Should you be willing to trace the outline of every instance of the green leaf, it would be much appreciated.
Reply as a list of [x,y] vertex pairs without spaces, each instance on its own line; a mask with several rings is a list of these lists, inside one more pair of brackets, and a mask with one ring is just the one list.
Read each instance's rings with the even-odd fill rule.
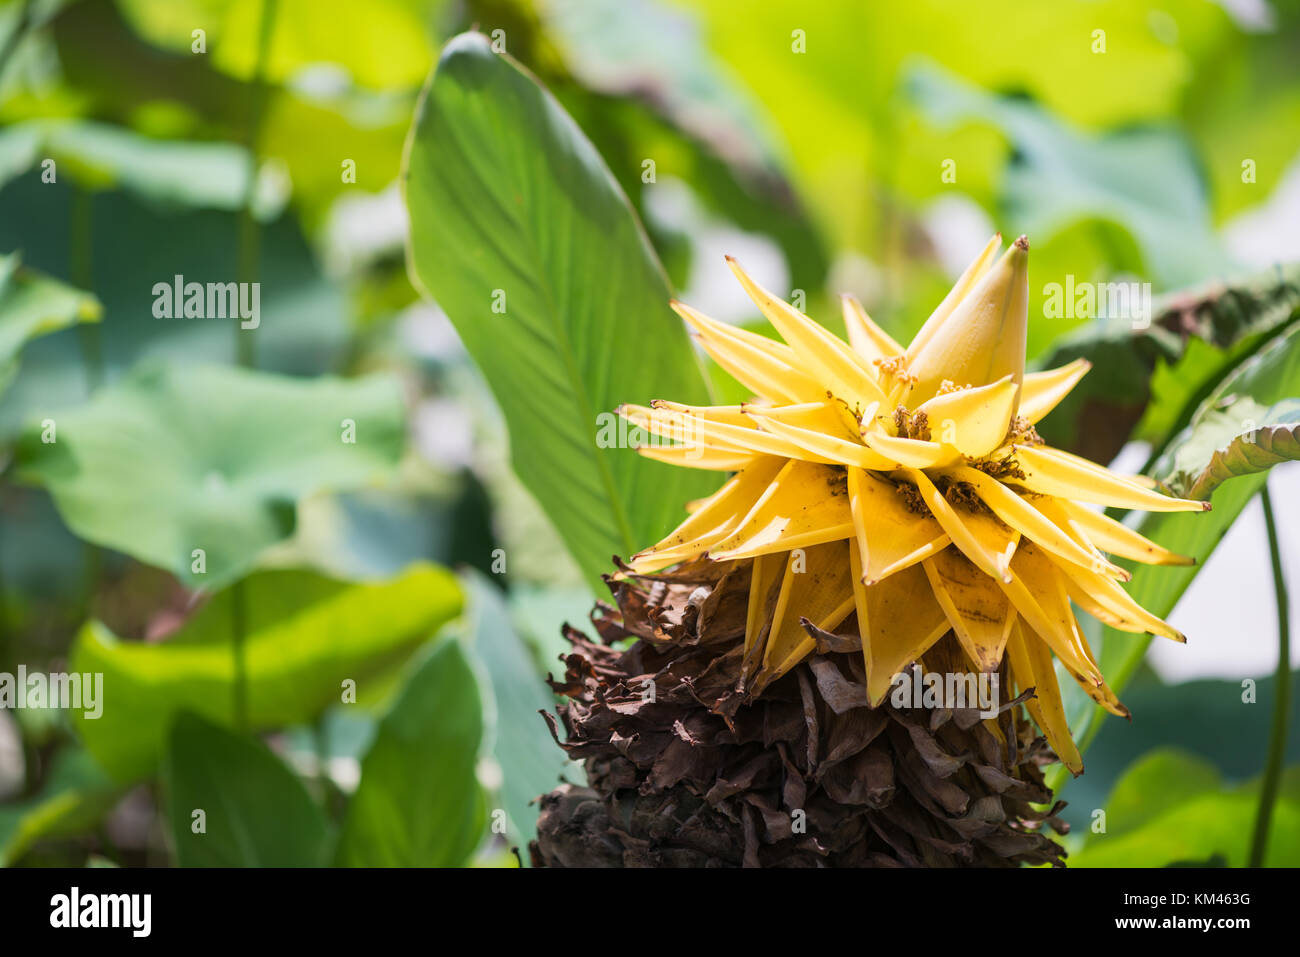
[[[234,281],[239,269],[234,241],[238,226],[238,215],[218,210],[164,210],[122,190],[78,198],[67,183],[44,184],[32,174],[0,191],[0,249],[23,248],[24,262],[53,275],[70,275],[69,251],[78,247],[77,218],[86,212],[94,224],[111,224],[112,228],[93,228],[89,244],[95,294],[104,306],[98,336],[106,383],[116,382],[145,358],[235,364],[237,339],[231,321],[157,319],[145,297],[158,281],[172,281],[178,273],[190,280]],[[343,367],[348,333],[344,289],[325,278],[295,220],[284,216],[262,228],[259,276],[261,283],[260,326],[237,335],[256,335],[258,369],[296,376],[314,376]],[[80,329],[68,329],[29,342],[23,352],[21,370],[0,406],[0,442],[11,443],[26,424],[81,406],[88,398],[86,365]],[[92,11],[76,4],[65,13]],[[34,222],[42,223],[40,231],[23,227]]]
[[[1266,420],[1279,419],[1281,424],[1263,424],[1232,438],[1226,446],[1215,448],[1207,465],[1190,480],[1184,494],[1191,498],[1203,498],[1227,479],[1267,470],[1280,463],[1300,459],[1300,398],[1259,410]],[[1201,420],[1204,427],[1225,428],[1225,419],[1235,430],[1241,427],[1240,413],[1251,406],[1249,400],[1234,404],[1231,412],[1218,412]]]
[[1150,382],[1150,399],[1136,435],[1161,447],[1188,422],[1189,418],[1218,382],[1300,316],[1300,264],[1280,266],[1237,280],[1226,286],[1215,281],[1199,292],[1174,294],[1162,298],[1156,307],[1156,322],[1179,331],[1186,344],[1176,362],[1158,361]]
[[220,366],[183,366],[149,363],[96,394],[87,405],[56,416],[56,441],[46,442],[45,429],[31,428],[21,437],[17,452],[20,479],[47,487],[67,525],[83,538],[167,570],[192,587],[220,588],[253,566],[265,548],[288,537],[295,528],[297,501],[313,493],[357,488],[386,476],[397,464],[404,446],[403,406],[394,382],[388,378],[300,380]]
[[574,75],[587,87],[611,96],[638,96],[737,166],[753,168],[776,167],[778,152],[750,95],[714,63],[692,14],[653,2],[626,3],[621,0],[549,0],[543,5],[546,25]]
[[[418,564],[396,579],[381,583],[348,584],[303,571],[271,571],[255,574],[239,584],[245,611],[248,711],[253,728],[268,728],[308,722],[332,703],[340,702],[343,682],[350,679],[360,685],[390,669],[462,610],[460,590],[452,574],[432,566]],[[171,639],[163,643],[123,642],[94,621],[81,630],[70,653],[70,670],[103,674],[104,713],[94,721],[74,712],[77,730],[88,749],[116,780],[131,781],[151,773],[163,749],[165,732],[176,712],[188,709],[222,725],[233,726],[233,663],[229,644],[234,626],[234,589],[218,594]]]
[[1162,748],[1148,753],[1130,767],[1116,784],[1105,804],[1107,837],[1113,837],[1139,828],[1171,806],[1191,799],[1201,794],[1218,790],[1221,782],[1220,774],[1212,762],[1185,751],[1169,748]]
[[[86,120],[38,120],[14,125],[0,133],[0,185],[26,171],[40,159],[53,159],[58,174],[66,174],[86,188],[101,190],[121,187],[153,202],[236,211],[247,203],[249,169],[248,152],[243,146],[233,143],[154,139],[125,128]],[[284,184],[268,176],[256,181],[252,205],[260,218],[273,218],[283,208],[288,196]]]
[[[285,83],[306,68],[329,62],[342,68],[358,84],[375,89],[414,88],[427,71],[434,52],[426,27],[429,17],[420,15],[419,5],[399,0],[368,0],[363,17],[348,0],[275,0],[273,25],[265,74],[270,82]],[[155,44],[188,55],[192,53],[192,30],[199,25],[206,29],[208,46],[214,67],[245,81],[254,76],[264,0],[121,0],[122,11],[136,31]]]
[[1162,446],[1178,429],[1177,417],[1198,402],[1197,391],[1208,383],[1216,382],[1243,358],[1251,344],[1248,339],[1230,350],[1219,348],[1199,337],[1188,339],[1181,355],[1173,359],[1160,356],[1149,378],[1149,398],[1141,419],[1134,431],[1134,437]]
[[[1212,510],[1207,512],[1149,513],[1137,524],[1137,530],[1146,537],[1177,553],[1195,557],[1198,563],[1190,566],[1157,566],[1125,564],[1132,571],[1133,579],[1124,587],[1134,601],[1158,617],[1167,617],[1240,513],[1263,486],[1264,473],[1257,473],[1221,486],[1211,498]],[[1092,643],[1100,668],[1113,690],[1119,693],[1136,672],[1152,639],[1149,635],[1132,634],[1105,627],[1101,641]],[[1069,722],[1082,751],[1092,741],[1108,714],[1084,695],[1077,695],[1066,710]],[[1063,767],[1050,773],[1049,784],[1055,788],[1064,781]]]
[[[1296,20],[1293,12],[1284,18],[1278,30],[1223,30],[1212,68],[1213,83],[1191,83],[1181,109],[1182,122],[1197,142],[1215,206],[1216,222],[1225,222],[1245,210],[1258,211],[1261,207],[1261,195],[1271,196],[1276,210],[1282,211],[1286,190],[1281,186],[1296,155],[1296,142],[1285,131],[1300,128],[1300,95],[1295,58]],[[1243,177],[1243,157],[1234,144],[1251,142],[1250,168],[1256,175]]]
[[[1205,769],[1198,770],[1199,782],[1187,786],[1188,795],[1184,801],[1150,780],[1119,783],[1116,790],[1149,786],[1145,799],[1152,811],[1138,827],[1092,836],[1082,851],[1070,856],[1070,867],[1160,867],[1222,858],[1226,866],[1241,867],[1247,864],[1254,821],[1258,806],[1258,780],[1232,789],[1205,788]],[[1300,866],[1300,768],[1290,768],[1284,773],[1281,789],[1273,810],[1266,861],[1269,866]],[[1139,765],[1130,773],[1146,779],[1150,769]]]
[[492,704],[488,711],[495,714],[491,751],[503,775],[499,793],[512,828],[511,837],[523,848],[535,835],[537,808],[531,801],[556,787],[568,762],[553,740],[539,711],[551,712],[556,700],[543,680],[529,648],[515,632],[503,596],[485,576],[476,574],[467,577],[466,590],[470,596],[472,642],[467,645],[489,680],[483,691]]
[[1058,368],[1082,356],[1092,364],[1092,369],[1039,426],[1040,433],[1050,445],[1065,448],[1094,461],[1110,462],[1127,441],[1149,400],[1149,378],[1160,360],[1173,361],[1180,353],[1179,339],[1157,324],[1135,333],[1128,321],[1098,319],[1063,337],[1036,368],[1045,369]]
[[[815,205],[824,228],[834,234],[833,248],[883,248],[894,213],[882,198],[901,188],[924,197],[954,190],[938,176],[943,158],[959,158],[958,189],[981,200],[1002,178],[1003,149],[978,127],[945,138],[917,120],[898,94],[899,77],[921,57],[930,58],[985,89],[1022,92],[1056,116],[1086,129],[1107,129],[1173,116],[1194,86],[1202,69],[1218,77],[1224,47],[1240,38],[1222,10],[1211,4],[1167,4],[1157,0],[1028,6],[1009,0],[992,0],[976,5],[955,5],[947,0],[921,0],[892,6],[884,17],[876,6],[853,0],[831,0],[799,5],[796,17],[790,4],[746,4],[741,15],[734,0],[697,0],[689,6],[702,23],[710,49],[778,121],[803,191]],[[1104,26],[1110,52],[1099,56],[1090,49],[1093,29]],[[1171,44],[1152,29],[1154,23],[1176,23],[1178,41]],[[1237,113],[1254,100],[1231,101]],[[1225,175],[1238,169],[1239,159],[1225,165]],[[917,305],[923,317],[933,307]]]
[[1047,238],[1077,221],[1099,219],[1114,222],[1129,232],[1140,246],[1146,271],[1166,287],[1186,285],[1218,272],[1226,258],[1213,230],[1206,191],[1193,151],[1181,135],[1169,129],[1131,129],[1096,137],[1074,130],[1037,105],[1024,100],[993,96],[936,67],[914,69],[909,78],[910,93],[938,123],[954,124],[975,119],[990,122],[1005,133],[1017,151],[1004,180],[1005,217],[1031,236]]
[[1176,495],[1203,499],[1229,478],[1266,471],[1275,464],[1300,458],[1300,323],[1281,335],[1223,379],[1192,417],[1190,424],[1171,443],[1154,466],[1154,471]]
[[43,137],[37,124],[27,123],[12,125],[0,131],[0,185],[5,184],[32,168],[39,157]]
[[[164,777],[168,798],[170,828],[178,865],[185,867],[313,867],[325,864],[329,833],[325,816],[296,775],[259,741],[227,730],[189,712],[181,712],[171,726]],[[202,810],[203,831],[196,833],[196,811]]]
[[[1276,681],[1273,675],[1262,677],[1247,690],[1240,680],[1199,679],[1168,685],[1158,682],[1149,670],[1141,670],[1124,688],[1122,699],[1135,715],[1134,722],[1105,722],[1086,752],[1086,774],[1069,782],[1065,797],[1069,803],[1062,816],[1082,836],[1090,827],[1090,810],[1109,806],[1109,798],[1119,779],[1145,756],[1158,750],[1176,749],[1211,763],[1227,781],[1242,781],[1258,775],[1266,760]],[[1300,738],[1291,735],[1284,761],[1286,765],[1300,764]],[[1291,726],[1300,726],[1300,700],[1290,701]],[[1176,790],[1180,785],[1171,777],[1162,787]]]
[[[1136,527],[1146,537],[1175,552],[1197,558],[1196,566],[1136,566],[1126,590],[1137,603],[1159,617],[1167,617],[1238,515],[1265,484],[1268,466],[1289,456],[1267,456],[1263,449],[1247,452],[1233,434],[1256,429],[1264,435],[1272,418],[1294,418],[1298,406],[1292,397],[1300,394],[1300,325],[1293,325],[1222,380],[1191,417],[1191,424],[1164,449],[1149,471],[1164,482],[1189,491],[1198,484],[1209,493],[1210,512],[1148,513]],[[1107,627],[1098,652],[1099,666],[1114,690],[1120,691],[1139,666],[1152,637],[1121,632]],[[1099,730],[1105,711],[1078,697],[1067,711],[1077,740],[1084,749]],[[1290,450],[1294,446],[1279,439],[1276,451]],[[1229,451],[1221,455],[1215,449],[1225,441]],[[1060,772],[1053,772],[1053,782],[1061,783]]]
[[410,676],[396,701],[383,719],[362,765],[361,781],[348,807],[337,851],[338,864],[350,866],[454,867],[463,864],[481,841],[485,822],[484,798],[475,773],[483,729],[482,708],[476,677],[458,641],[446,640],[436,645]]
[[1138,330],[1124,319],[1098,318],[1058,341],[1051,351],[1034,364],[1038,368],[1056,368],[1082,356],[1092,362],[1093,369],[1039,428],[1050,444],[1070,449],[1096,461],[1110,461],[1133,432],[1160,448],[1189,421],[1192,414],[1223,377],[1295,320],[1300,302],[1300,264],[1266,270],[1225,284],[1216,281],[1191,292],[1176,292],[1161,297],[1154,303],[1151,325]]
[[98,322],[101,315],[101,306],[94,296],[80,291],[59,281],[21,267],[19,253],[0,255],[0,393],[17,372],[19,354],[24,344],[29,340],[81,322]]
[[[642,212],[650,189],[642,181],[641,157],[655,157],[658,177],[672,176],[682,181],[702,204],[740,230],[769,236],[782,247],[792,286],[812,291],[823,287],[830,262],[821,231],[812,221],[790,176],[784,150],[774,137],[761,103],[715,60],[694,13],[654,0],[546,0],[539,9],[547,37],[555,43],[568,70],[595,101],[589,104],[568,90],[563,101],[603,153],[609,157],[620,182]],[[674,281],[684,285],[688,277],[690,245],[694,231],[709,228],[701,210],[668,224],[650,219],[651,236]],[[688,268],[678,272],[672,256],[679,249]]]
[[[292,186],[294,210],[308,232],[326,232],[335,214],[334,234],[360,246],[366,253],[392,264],[394,281],[406,299],[402,305],[418,298],[407,280],[399,255],[404,236],[399,229],[382,238],[383,246],[376,247],[375,237],[360,237],[345,223],[344,212],[359,194],[385,194],[399,177],[403,144],[409,127],[413,97],[392,97],[379,101],[345,93],[331,99],[305,98],[285,89],[270,97],[259,148],[260,154],[282,164]],[[342,176],[342,159],[332,163],[321,162],[322,155],[333,155],[341,141],[348,144],[346,158],[356,165],[347,167],[355,178]],[[421,62],[420,75],[426,73],[431,56]],[[344,259],[352,271],[358,262]],[[346,195],[338,210],[332,204]],[[339,259],[327,252],[327,259]]]
[[92,828],[117,800],[121,789],[108,778],[87,752],[79,748],[67,747],[56,754],[40,792],[33,797],[18,803],[0,806],[0,868],[15,863],[37,840],[78,834]]
[[670,290],[635,214],[596,151],[551,96],[509,58],[495,55],[481,34],[464,34],[448,44],[418,112],[408,147],[405,196],[411,219],[410,261],[415,280],[445,309],[497,397],[510,430],[513,467],[544,508],[589,580],[596,586],[613,553],[626,557],[657,540],[681,519],[684,504],[715,486],[714,478],[645,460],[628,448],[603,448],[602,425],[619,434],[619,423],[609,416],[618,404],[662,398],[707,403],[707,388],[682,326],[669,309]]
[[509,596],[510,613],[520,636],[527,641],[544,672],[558,672],[563,670],[559,665],[572,648],[563,634],[563,624],[570,623],[579,628],[587,624],[596,600],[592,592],[584,587],[539,587],[524,585],[514,585]]

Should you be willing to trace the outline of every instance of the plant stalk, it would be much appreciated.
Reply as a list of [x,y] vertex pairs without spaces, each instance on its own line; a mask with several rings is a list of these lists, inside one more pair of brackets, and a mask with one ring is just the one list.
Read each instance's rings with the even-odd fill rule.
[[[93,195],[85,188],[73,186],[71,202],[69,248],[69,277],[73,285],[84,291],[93,291]],[[78,323],[79,341],[88,394],[93,394],[102,384],[104,377],[104,365],[99,327],[101,323]]]
[[[94,196],[87,188],[74,185],[72,189],[69,228],[69,278],[74,287],[87,292],[94,292],[93,264]],[[100,323],[78,323],[77,332],[87,394],[90,398],[103,384],[105,373]],[[83,541],[82,548],[84,565],[82,618],[93,618],[96,592],[103,569],[103,553],[99,546],[89,541]]]
[[[253,213],[257,182],[258,162],[267,86],[265,79],[266,67],[276,8],[276,0],[263,0],[260,19],[257,57],[251,88],[247,146],[248,154],[245,190],[239,218],[237,256],[238,279],[242,283],[258,282],[260,251],[260,227]],[[233,682],[233,706],[236,727],[245,732],[250,730],[247,682],[246,638],[246,600],[243,581],[231,585]],[[257,363],[253,337],[242,333],[255,331],[244,330],[238,321],[232,324],[237,361],[242,367],[251,368]]]
[[4,523],[0,520],[0,671],[8,672],[16,662],[17,646],[14,631],[14,624],[11,620],[6,594],[7,586],[3,567]]
[[[238,234],[237,265],[240,283],[252,283],[258,281],[260,250],[260,226],[253,213],[256,192],[258,165],[267,90],[265,75],[276,9],[277,0],[263,0],[259,26],[258,50],[251,88],[247,146],[247,174],[244,195],[239,217]],[[256,330],[244,330],[238,321],[233,324],[237,361],[241,366],[252,368],[256,362],[255,344],[251,333]]]
[[248,702],[246,641],[247,631],[246,597],[244,587],[244,583],[241,579],[230,587],[231,604],[233,675],[233,713],[235,726],[241,731],[246,732],[250,730],[250,722]]
[[1266,482],[1260,494],[1265,520],[1275,591],[1278,619],[1279,645],[1278,661],[1275,678],[1274,707],[1268,753],[1262,783],[1249,860],[1249,867],[1262,867],[1265,863],[1272,812],[1279,789],[1286,744],[1290,687],[1289,618],[1288,596],[1282,568],[1279,541],[1271,499]]

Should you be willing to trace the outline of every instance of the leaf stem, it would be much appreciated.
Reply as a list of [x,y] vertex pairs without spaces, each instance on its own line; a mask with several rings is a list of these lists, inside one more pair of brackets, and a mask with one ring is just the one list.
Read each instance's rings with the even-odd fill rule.
[[234,667],[233,680],[233,710],[235,726],[242,732],[250,731],[250,723],[248,702],[246,640],[247,629],[246,598],[244,587],[244,580],[240,580],[231,585],[232,654]]
[[[277,0],[262,0],[256,61],[251,86],[247,147],[247,172],[244,197],[239,216],[238,229],[237,267],[240,283],[252,283],[258,281],[260,250],[260,226],[253,213],[257,185],[258,165],[267,90],[265,75],[276,9]],[[251,333],[253,329],[244,330],[239,321],[233,324],[237,361],[242,366],[252,368],[256,361],[255,345]]]
[[[74,184],[71,196],[68,251],[70,281],[79,291],[94,292],[93,264],[94,196],[88,189]],[[78,323],[77,332],[87,396],[91,398],[102,385],[105,377],[103,347],[99,322],[91,323]],[[89,541],[82,542],[84,568],[83,579],[84,592],[82,618],[93,617],[95,596],[103,568],[103,556],[101,547]]]
[[0,671],[8,672],[16,661],[17,646],[16,639],[13,633],[13,626],[7,601],[6,591],[7,587],[3,564],[3,547],[5,539],[4,523],[0,520]]
[[336,817],[342,810],[341,794],[330,773],[331,738],[327,712],[322,711],[313,723],[313,740],[316,759],[316,783],[319,789],[319,795],[327,815]]
[[[69,247],[69,278],[74,286],[88,292],[93,292],[93,196],[86,188],[73,186],[71,202]],[[88,394],[93,394],[104,381],[104,366],[99,327],[101,323],[78,323],[78,329],[80,346]]]
[[1275,678],[1274,707],[1268,754],[1262,783],[1249,860],[1249,867],[1264,867],[1273,806],[1278,793],[1286,743],[1289,708],[1290,659],[1289,646],[1289,612],[1287,591],[1282,568],[1279,542],[1270,494],[1266,483],[1260,493],[1265,520],[1274,584],[1278,617],[1279,655]]
[[[262,0],[257,55],[251,91],[248,130],[248,161],[244,195],[239,218],[237,254],[238,279],[242,283],[258,282],[258,266],[260,255],[260,229],[253,212],[257,181],[258,161],[266,95],[265,74],[277,0]],[[233,681],[233,706],[235,726],[246,733],[250,727],[247,684],[246,636],[246,597],[242,580],[231,586]],[[239,321],[232,324],[235,337],[235,351],[238,364],[251,369],[256,361],[254,341]]]

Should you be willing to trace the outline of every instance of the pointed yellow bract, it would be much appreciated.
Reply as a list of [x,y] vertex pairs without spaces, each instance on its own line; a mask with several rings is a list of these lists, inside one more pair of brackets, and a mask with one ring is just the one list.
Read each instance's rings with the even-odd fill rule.
[[847,484],[856,538],[862,558],[863,571],[860,580],[864,585],[873,585],[941,550],[952,541],[933,518],[910,512],[897,492],[897,486],[864,470],[849,468],[847,474]]
[[1017,494],[986,474],[967,467],[958,467],[951,472],[956,481],[968,483],[999,520],[1054,554],[1087,568],[1097,566],[1109,573],[1127,580],[1129,575],[1080,543],[1047,518],[1028,499]]
[[815,642],[804,628],[800,619],[807,619],[817,628],[828,630],[836,627],[854,610],[848,542],[839,541],[804,550],[798,549],[790,551],[763,657],[763,666],[756,683],[760,689],[782,675],[815,649]]
[[1010,375],[990,385],[957,390],[933,397],[920,405],[917,412],[925,415],[931,433],[940,435],[943,442],[954,447],[965,456],[977,459],[989,455],[1003,443],[1012,422],[1019,387]]
[[894,468],[896,463],[875,449],[828,434],[798,427],[785,422],[778,416],[768,415],[763,410],[751,410],[751,417],[766,431],[801,448],[809,459],[844,466],[851,466],[864,469],[887,470]]
[[854,297],[846,295],[842,297],[842,312],[851,345],[860,357],[874,364],[876,360],[887,359],[902,355],[904,350],[899,344],[874,322]]
[[707,557],[719,561],[730,561],[844,540],[853,533],[852,517],[843,473],[826,466],[791,459],[771,482],[767,489],[731,533],[709,548]]
[[633,556],[630,565],[638,573],[650,572],[682,560],[696,557],[727,535],[730,530],[738,525],[770,487],[785,465],[785,459],[764,456],[733,476],[721,489],[693,511],[688,519],[659,543]]
[[1091,364],[1085,359],[1080,358],[1058,369],[1035,373],[1027,373],[1024,377],[1018,413],[1032,425],[1042,420],[1074,387],[1091,368]]
[[[785,341],[777,341],[709,318],[680,303],[673,304],[710,356],[755,396],[740,405],[691,407],[665,400],[618,411],[661,442],[646,441],[640,454],[680,466],[736,472],[715,494],[697,504],[677,530],[630,560],[630,573],[645,574],[687,561],[749,562],[749,589],[742,664],[746,693],[758,695],[817,648],[816,630],[855,629],[861,640],[869,705],[884,702],[896,675],[926,655],[964,658],[975,671],[1006,671],[1014,689],[1034,692],[1025,705],[1060,758],[1077,774],[1083,763],[1067,726],[1053,662],[1059,662],[1092,699],[1115,714],[1128,714],[1101,674],[1070,602],[1116,629],[1184,637],[1131,599],[1119,584],[1131,576],[1106,556],[1162,565],[1190,562],[1086,506],[1093,504],[1155,511],[1204,510],[1209,503],[1167,497],[1147,478],[1123,475],[1043,444],[1032,426],[1049,413],[1089,370],[1084,359],[1047,372],[1024,373],[1028,304],[1028,243],[1022,236],[1001,256],[996,235],[981,251],[905,349],[848,296],[842,298],[847,343],[759,285],[733,260],[728,260],[742,286]],[[933,646],[950,632],[957,644]]]
[[937,394],[945,381],[958,385],[980,386],[990,384],[1010,375],[1018,387],[1023,381],[1028,310],[1028,242],[1021,236],[959,303],[909,363],[908,371],[914,378],[909,395],[925,399]]
[[895,436],[867,430],[863,436],[864,441],[882,459],[895,462],[898,466],[921,469],[938,467],[956,461],[960,456],[956,449],[933,441]]
[[885,397],[876,384],[868,366],[853,352],[852,348],[806,316],[753,281],[734,259],[728,258],[729,264],[742,285],[763,314],[799,355],[804,369],[824,383],[826,388],[859,412],[872,402],[883,404]]
[[1015,457],[1025,474],[1022,484],[1030,491],[1049,496],[1106,506],[1153,511],[1203,511],[1209,508],[1209,502],[1172,498],[1149,489],[1100,467],[1053,449],[1038,447],[1017,447]]
[[743,385],[755,393],[779,402],[794,402],[821,397],[823,391],[816,382],[795,368],[796,357],[789,347],[753,333],[708,318],[681,303],[674,302],[672,306],[677,313],[696,330],[698,340],[708,354]]
[[1000,234],[995,234],[957,280],[952,289],[923,325],[905,351],[909,364],[914,362],[921,350],[925,347],[956,308],[989,270],[995,261],[1001,246],[1002,238]]
[[1010,562],[1014,552],[1017,533],[978,511],[959,512],[938,489],[924,472],[912,469],[902,469],[902,474],[913,482],[928,509],[959,550],[988,576],[1000,580],[1008,580],[1010,576]]
[[923,570],[919,565],[910,566],[877,585],[869,587],[861,585],[861,564],[855,551],[852,567],[859,632],[862,637],[869,703],[875,708],[885,699],[895,676],[915,661],[950,629],[947,617],[936,599]]
[[1011,604],[992,579],[985,575],[959,551],[950,547],[922,564],[933,591],[963,649],[980,671],[994,672],[1000,664],[1011,626],[1015,618]]
[[662,444],[640,446],[637,450],[642,456],[668,464],[684,467],[721,471],[739,471],[753,462],[756,457],[754,453],[712,449],[700,444],[680,445],[667,445]]
[[1033,689],[1035,696],[1026,703],[1032,717],[1044,732],[1049,744],[1073,774],[1077,775],[1083,772],[1083,762],[1077,747],[1070,734],[1052,658],[1045,643],[1034,638],[1026,638],[1021,624],[1018,620],[1012,627],[1007,648],[1017,688],[1021,692]]
[[1099,550],[1139,562],[1156,565],[1194,565],[1194,559],[1174,553],[1157,545],[1123,524],[1100,513],[1068,501],[1054,500],[1062,510],[1068,522],[1079,537],[1089,539]]

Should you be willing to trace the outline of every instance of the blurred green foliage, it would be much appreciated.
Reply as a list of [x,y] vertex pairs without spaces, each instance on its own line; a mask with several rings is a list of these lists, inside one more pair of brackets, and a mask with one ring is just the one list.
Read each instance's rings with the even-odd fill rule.
[[[589,142],[544,90],[495,54],[487,37],[468,33],[449,44],[411,134],[405,192],[410,215],[411,273],[447,313],[498,399],[510,425],[512,463],[557,527],[594,588],[615,554],[629,557],[672,525],[682,503],[710,493],[710,476],[643,459],[626,439],[627,425],[611,411],[622,401],[647,402],[660,397],[704,405],[709,398],[682,325],[669,308],[670,289],[640,224]],[[515,130],[520,150],[503,156],[495,130]]]
[[101,673],[120,699],[96,719],[76,717],[82,740],[109,773],[126,782],[151,772],[173,714],[187,708],[231,726],[238,720],[232,708],[234,674],[228,645],[232,627],[241,627],[246,645],[248,722],[252,727],[269,728],[308,722],[340,695],[344,681],[359,683],[389,666],[461,612],[461,594],[453,577],[441,568],[416,565],[394,581],[376,583],[341,583],[303,570],[260,572],[215,595],[165,643],[123,642],[96,622],[83,629],[70,651],[69,666],[77,672]]
[[[1295,208],[1282,205],[1300,159],[1300,14],[1281,3],[1258,25],[1202,0],[866,4],[624,0],[8,0],[0,5],[0,666],[104,673],[107,698],[102,719],[61,712],[0,711],[0,835],[0,864],[503,864],[533,833],[531,800],[567,771],[543,723],[564,620],[579,626],[611,558],[656,541],[711,479],[591,446],[595,415],[625,401],[743,398],[715,365],[697,365],[665,301],[675,293],[770,334],[749,308],[719,292],[723,252],[737,252],[779,292],[803,291],[809,312],[835,329],[834,294],[851,291],[901,340],[920,325],[962,264],[994,228],[1033,239],[1030,352],[1044,363],[1088,354],[1096,367],[1076,399],[1043,424],[1052,442],[1113,452],[1135,433],[1193,472],[1230,433],[1199,442],[1222,380],[1297,326],[1294,273],[1258,276],[1260,244],[1296,250]],[[1087,842],[1082,860],[1153,864],[1219,853],[1240,864],[1234,831],[1252,808],[1251,770],[1163,754],[1128,775],[1110,799],[1113,840]],[[1141,334],[1090,316],[1046,316],[1048,283],[1137,279],[1174,296]],[[260,327],[240,332],[233,320],[156,318],[153,287],[176,278],[261,283]],[[1211,517],[1154,516],[1145,529],[1161,543],[1204,559],[1263,482],[1259,472],[1220,486]],[[1170,610],[1195,570],[1139,570],[1131,592],[1158,614]],[[1140,668],[1143,638],[1106,635],[1097,652],[1116,689]],[[418,100],[447,40],[475,24],[483,36],[458,40],[417,117]],[[1278,803],[1276,841],[1296,832],[1294,781]],[[1076,733],[1113,738],[1080,694]],[[1252,401],[1275,408],[1300,392],[1290,379]],[[492,313],[491,289],[509,286],[508,318]]]
[[323,811],[312,800],[303,783],[260,742],[225,730],[185,711],[172,721],[164,779],[171,806],[172,835],[178,866],[263,867],[319,866],[324,864],[328,827]]
[[[1211,762],[1176,750],[1162,748],[1150,752],[1126,771],[1113,790],[1097,829],[1091,830],[1081,850],[1071,856],[1071,867],[1246,866],[1252,825],[1258,802],[1258,780],[1229,787]],[[1292,768],[1283,779],[1280,795],[1274,806],[1267,863],[1271,866],[1294,867],[1300,859],[1300,768]]]

